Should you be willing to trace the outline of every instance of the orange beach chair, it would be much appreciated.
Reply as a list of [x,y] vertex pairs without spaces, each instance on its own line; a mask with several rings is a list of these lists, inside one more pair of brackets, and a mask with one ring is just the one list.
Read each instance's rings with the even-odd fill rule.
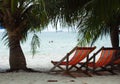
[[[77,67],[77,64],[81,61],[89,56],[89,54],[97,47],[78,47],[78,46],[74,48],[68,53],[66,53],[68,54],[59,61],[51,61],[54,66],[55,67],[51,68],[49,72],[53,72],[57,70],[54,69],[57,67],[61,70],[64,71],[69,75],[73,77],[74,77],[70,72],[70,71],[73,67],[79,69],[81,72],[82,70]],[[72,56],[70,60],[70,57],[73,52],[75,52],[73,56]],[[84,73],[90,76],[91,76],[91,75],[83,71]],[[64,68],[65,67],[67,68]]]
[[[113,69],[115,62],[114,60],[113,62],[113,58],[114,59],[117,52],[117,49],[113,48],[105,48],[103,47],[95,53],[94,54],[92,57],[88,58],[88,61],[85,63],[80,62],[82,63],[80,63],[81,67],[80,68],[84,67],[88,68],[86,69],[89,70],[93,72],[93,73],[97,73],[98,74],[97,72],[102,71],[108,71],[112,73],[112,74],[116,74],[112,71],[115,69]],[[97,55],[101,50],[101,53],[98,59],[96,61],[96,57]],[[116,61],[116,64],[118,62],[120,62],[120,61]]]

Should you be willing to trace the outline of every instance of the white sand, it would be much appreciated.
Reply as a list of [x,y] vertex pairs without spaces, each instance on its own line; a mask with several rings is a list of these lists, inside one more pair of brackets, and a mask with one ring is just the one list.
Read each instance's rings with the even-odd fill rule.
[[[54,84],[52,83],[59,84],[120,84],[120,74],[118,75],[110,75],[98,76],[94,75],[93,77],[85,77],[85,76],[74,78],[64,75],[60,74],[55,74],[41,73],[37,73],[25,72],[19,71],[21,72],[7,73],[0,73],[0,84],[47,84],[49,83]],[[51,68],[54,66],[50,63],[51,59],[53,60],[57,60],[63,57],[55,57],[51,55],[50,56],[45,58],[44,56],[40,55],[39,57],[39,55],[32,58],[32,56],[30,56],[26,58],[27,60],[26,59],[27,63],[27,66],[30,68],[32,68],[36,70],[43,71],[47,71]],[[9,68],[8,57],[3,57],[2,59],[1,57],[0,71],[2,71],[4,69]],[[48,81],[52,81],[53,82],[48,82]]]
[[[86,77],[81,77],[73,78],[60,75],[56,74],[58,75],[53,75],[45,73],[35,73],[19,72],[15,73],[15,72],[13,73],[0,73],[0,84],[50,84],[48,83],[54,84],[52,83],[59,84],[120,84],[120,75],[116,75],[102,76]],[[48,82],[48,80],[58,80],[55,82]]]
[[[25,72],[19,71],[21,72],[7,73],[0,73],[0,84],[51,84],[49,83],[54,84],[52,83],[59,84],[120,84],[120,74],[118,75],[109,75],[99,76],[95,75],[92,77],[85,77],[85,76],[74,78],[64,75],[60,74],[55,74],[41,73],[37,73]],[[38,55],[33,58],[29,55],[30,56],[26,56],[27,66],[30,68],[32,68],[36,70],[42,71],[46,71],[50,70],[53,66],[50,61],[53,60],[59,60],[65,55],[46,55],[49,57],[45,57],[45,55]],[[2,56],[0,59],[0,71],[5,70],[3,69],[8,69],[9,67],[8,57],[6,56]],[[48,82],[48,81],[52,81],[53,82]]]

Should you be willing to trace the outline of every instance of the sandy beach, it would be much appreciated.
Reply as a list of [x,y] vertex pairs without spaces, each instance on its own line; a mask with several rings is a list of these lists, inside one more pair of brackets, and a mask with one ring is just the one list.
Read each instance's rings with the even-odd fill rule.
[[[120,74],[116,75],[107,75],[99,76],[95,75],[92,77],[85,76],[81,75],[77,76],[77,78],[73,78],[69,76],[62,74],[52,74],[44,73],[48,71],[53,67],[53,66],[51,62],[49,61],[54,60],[59,60],[65,56],[76,44],[75,40],[74,38],[76,37],[72,34],[60,33],[44,33],[41,42],[41,46],[39,50],[35,56],[32,56],[30,52],[29,51],[29,47],[30,41],[27,41],[22,47],[25,54],[27,65],[28,68],[30,68],[34,69],[38,71],[43,71],[45,72],[43,73],[35,72],[26,72],[22,71],[18,72],[2,73],[0,73],[0,84],[50,84],[48,83],[54,84],[52,83],[59,84],[120,84]],[[0,65],[0,72],[2,72],[5,70],[10,68],[9,65],[9,50],[2,44],[1,48]],[[96,48],[98,48],[104,45],[109,46],[108,43],[104,43],[104,41],[100,42],[97,43],[100,43],[95,45],[99,46]],[[51,40],[55,41],[53,43],[49,43],[50,39]],[[46,38],[44,37],[47,36]],[[73,35],[74,37],[72,37]],[[58,38],[59,36],[59,40]],[[64,36],[61,36],[62,35]],[[66,38],[63,38],[64,37]],[[69,39],[70,38],[72,39]]]
[[[42,71],[42,73],[40,72],[23,72],[25,71],[14,72],[4,73],[0,73],[0,84],[50,84],[48,83],[54,84],[52,83],[59,84],[120,84],[120,73],[117,74],[119,75],[112,75],[109,73],[106,74],[106,73],[101,76],[95,75],[92,76],[94,77],[89,77],[83,74],[79,74],[79,73],[73,75],[76,75],[76,78],[73,78],[67,75],[59,73],[57,74],[49,73],[51,74],[45,73],[48,72],[53,66],[51,62],[50,63],[51,59],[56,60],[58,59],[55,57],[53,56],[47,57],[43,59],[40,59],[44,57],[44,56],[40,55],[42,56],[35,56],[33,59],[32,56],[27,56],[27,63],[29,68],[33,68],[33,69],[38,71]],[[3,58],[7,60],[6,61],[1,59],[1,63],[0,72],[5,70],[9,68],[8,59],[6,55],[6,58]],[[57,58],[59,59],[61,58],[59,57]]]
[[61,75],[59,74],[60,75],[56,74],[58,75],[53,75],[45,73],[39,73],[23,72],[13,72],[11,73],[0,73],[0,84],[50,84],[48,83],[54,84],[52,83],[59,84],[120,84],[120,75],[113,75],[101,76],[85,77],[81,77],[73,78],[66,76]]
[[[120,84],[120,73],[117,74],[119,75],[111,75],[110,73],[106,73],[101,76],[95,75],[92,76],[94,77],[89,77],[85,75],[80,73],[74,74],[76,77],[77,78],[73,78],[67,75],[59,73],[57,74],[50,73],[50,74],[47,73],[53,66],[51,62],[49,61],[54,60],[59,60],[64,56],[62,55],[58,55],[56,58],[56,55],[52,56],[54,55],[49,55],[49,57],[45,57],[44,55],[39,55],[34,57],[30,56],[26,56],[27,66],[29,68],[31,68],[35,70],[39,71],[41,72],[27,72],[21,71],[17,72],[1,73],[0,74],[0,84],[54,84],[52,83],[59,84]],[[7,56],[3,58],[0,58],[1,60],[0,72],[2,72],[7,69],[9,69],[9,67],[8,56]]]

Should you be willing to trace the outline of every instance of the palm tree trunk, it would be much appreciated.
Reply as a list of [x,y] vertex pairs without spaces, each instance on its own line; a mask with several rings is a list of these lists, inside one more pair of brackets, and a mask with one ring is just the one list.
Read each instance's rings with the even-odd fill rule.
[[[115,27],[111,27],[110,30],[110,35],[111,39],[112,47],[119,48],[119,27],[117,26],[113,26]],[[118,59],[120,56],[120,51],[116,53],[118,54],[115,56],[115,59]],[[120,65],[118,65],[118,69],[120,70]]]
[[25,56],[24,55],[20,45],[20,41],[18,37],[16,35],[12,35],[8,34],[9,38],[9,41],[10,53],[9,61],[10,65],[10,70],[14,70],[12,71],[17,70],[21,70],[19,69],[26,70],[27,69],[26,64]]
[[118,26],[114,26],[110,28],[110,35],[112,47],[118,48],[119,46],[119,27]]

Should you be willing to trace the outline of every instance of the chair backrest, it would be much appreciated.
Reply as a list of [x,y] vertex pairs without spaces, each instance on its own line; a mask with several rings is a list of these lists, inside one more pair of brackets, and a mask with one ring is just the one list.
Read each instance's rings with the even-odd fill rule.
[[116,53],[116,49],[110,48],[103,48],[101,52],[101,54],[96,63],[95,62],[95,67],[100,67],[104,66],[108,64],[112,61],[113,58]]
[[69,62],[70,65],[76,65],[77,64],[89,55],[96,47],[77,47],[77,48],[74,55],[73,56]]

